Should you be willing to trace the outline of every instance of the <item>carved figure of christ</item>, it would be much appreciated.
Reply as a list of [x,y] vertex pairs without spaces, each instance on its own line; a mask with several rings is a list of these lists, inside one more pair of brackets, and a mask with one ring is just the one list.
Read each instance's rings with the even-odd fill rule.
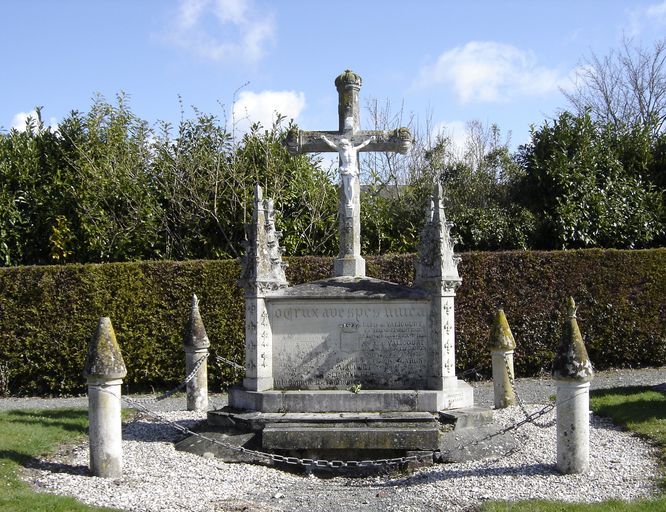
[[346,206],[349,209],[358,209],[360,202],[360,198],[354,196],[354,182],[358,180],[360,171],[358,164],[358,152],[376,139],[373,135],[359,144],[354,145],[353,141],[346,137],[339,138],[336,143],[327,138],[323,133],[319,136],[330,148],[338,152],[340,163],[339,167],[340,179]]
[[370,131],[360,130],[358,94],[362,83],[361,77],[350,70],[346,70],[334,80],[339,95],[338,110],[338,131],[302,131],[295,129],[289,132],[285,144],[292,154],[315,153],[336,151],[339,156],[339,168],[341,187],[339,211],[340,249],[339,255],[334,264],[334,276],[340,276],[365,277],[365,261],[361,256],[360,192],[358,160],[358,152],[363,151],[397,152],[405,154],[411,145],[411,135],[408,129],[400,128],[390,131],[374,130]]

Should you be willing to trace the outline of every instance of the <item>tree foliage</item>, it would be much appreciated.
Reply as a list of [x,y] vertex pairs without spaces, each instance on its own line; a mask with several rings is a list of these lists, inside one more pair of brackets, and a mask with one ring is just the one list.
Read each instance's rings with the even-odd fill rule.
[[651,157],[650,137],[647,131],[629,131],[619,134],[614,126],[593,122],[589,111],[578,116],[565,111],[551,123],[547,122],[538,130],[533,130],[531,142],[521,148],[521,160],[525,173],[521,180],[521,201],[538,219],[536,246],[542,248],[567,248],[600,247],[632,248],[651,246],[664,231],[663,191],[659,191],[649,179],[647,171]]
[[175,129],[165,122],[154,128],[131,111],[126,94],[119,94],[114,105],[98,96],[87,113],[73,112],[55,128],[45,127],[40,118],[30,119],[24,131],[13,129],[0,137],[0,260],[4,265],[85,262],[240,257],[245,224],[252,216],[254,186],[261,184],[268,195],[276,198],[285,232],[283,242],[290,254],[333,254],[337,245],[336,212],[337,192],[329,174],[321,170],[314,157],[290,156],[282,143],[288,128],[280,116],[269,129],[257,124],[237,139],[217,117],[195,110],[194,118],[183,118]]
[[649,48],[638,46],[625,39],[619,49],[613,50],[606,56],[599,56],[593,53],[588,57],[584,58],[577,71],[576,86],[571,90],[563,90],[563,93],[578,114],[583,114],[588,110],[594,120],[618,128],[625,126],[639,126],[649,127],[654,137],[663,131],[666,121],[666,39],[658,40]]
[[[198,111],[173,126],[161,121],[154,127],[132,112],[127,95],[120,94],[113,104],[97,96],[88,112],[71,112],[56,128],[44,126],[38,108],[36,119],[29,119],[25,129],[0,133],[0,265],[171,259],[237,258],[243,252],[244,224],[251,219],[254,187],[259,183],[275,201],[283,247],[288,255],[335,255],[338,250],[338,177],[336,169],[324,170],[320,157],[311,155],[290,156],[283,143],[292,125],[280,116],[270,128],[255,124],[240,137],[216,116]],[[666,240],[666,133],[656,133],[652,124],[604,121],[589,109],[581,113],[565,112],[531,131],[531,139],[514,154],[498,126],[468,122],[465,145],[458,149],[450,136],[417,125],[412,118],[375,103],[369,105],[375,130],[413,124],[414,142],[410,154],[365,153],[361,161],[362,192],[361,197],[362,251],[366,254],[415,252],[425,217],[424,208],[437,180],[445,187],[445,209],[460,250],[551,249],[593,247],[637,248],[661,246]]]

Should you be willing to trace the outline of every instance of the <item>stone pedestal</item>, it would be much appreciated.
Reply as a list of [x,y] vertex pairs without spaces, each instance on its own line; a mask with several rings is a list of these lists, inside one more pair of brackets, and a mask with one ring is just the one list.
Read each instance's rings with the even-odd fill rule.
[[189,375],[202,360],[200,368],[192,379],[186,384],[187,408],[188,411],[204,411],[208,409],[208,388],[207,365],[206,360],[208,356],[208,348],[197,349],[185,348],[186,375]]
[[210,344],[199,309],[199,304],[197,296],[193,294],[190,317],[184,341],[185,359],[185,370],[186,376],[189,376],[201,361],[200,368],[190,381],[186,384],[187,406],[187,410],[192,411],[200,411],[208,409],[208,390],[207,363],[208,351]]
[[494,387],[494,405],[496,409],[503,408],[516,404],[516,399],[515,392],[511,383],[515,377],[514,373],[513,356],[516,344],[505,315],[503,309],[498,309],[495,318],[491,332],[489,346],[491,350],[493,383]]
[[89,345],[83,375],[87,378],[88,388],[88,398],[90,469],[92,475],[107,478],[120,478],[122,474],[122,437],[121,414],[121,390],[122,380],[126,375],[126,370],[110,319],[104,316],[99,322],[96,333]]
[[590,381],[593,377],[593,370],[576,319],[576,306],[573,298],[569,298],[567,306],[567,318],[564,324],[562,335],[553,366],[552,374],[557,388],[556,410],[557,424],[557,469],[564,474],[588,472],[589,464],[589,391]]
[[590,382],[576,382],[557,380],[556,385],[557,394],[556,401],[557,427],[557,467],[560,472],[567,474],[588,472],[589,466],[589,392]]
[[89,464],[92,475],[107,478],[122,478],[122,435],[121,412],[121,391],[122,379],[88,378],[89,446],[90,451]]

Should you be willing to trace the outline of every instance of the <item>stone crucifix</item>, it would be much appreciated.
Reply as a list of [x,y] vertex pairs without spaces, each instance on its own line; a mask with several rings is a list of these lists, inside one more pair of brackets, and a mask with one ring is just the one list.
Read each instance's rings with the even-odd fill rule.
[[340,193],[339,214],[340,244],[339,254],[334,265],[334,276],[365,277],[365,261],[360,254],[360,191],[358,153],[362,151],[376,151],[406,153],[411,145],[412,137],[408,128],[401,128],[391,131],[360,131],[359,91],[362,83],[361,77],[350,70],[346,70],[334,80],[339,96],[338,112],[339,116],[339,131],[302,131],[294,130],[289,133],[286,144],[292,154],[315,152],[339,152]]

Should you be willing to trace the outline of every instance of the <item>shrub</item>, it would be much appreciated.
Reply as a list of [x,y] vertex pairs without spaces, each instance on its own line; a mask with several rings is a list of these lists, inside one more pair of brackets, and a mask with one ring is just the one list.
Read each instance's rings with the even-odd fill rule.
[[[101,316],[110,316],[129,372],[124,382],[131,391],[171,387],[184,378],[183,329],[188,319],[191,293],[199,295],[202,316],[211,342],[210,379],[211,389],[225,388],[239,378],[238,372],[214,359],[216,354],[243,363],[244,297],[236,282],[240,270],[236,261],[205,261],[124,263],[6,268],[0,269],[0,364],[4,365],[5,385],[12,394],[71,394],[85,391],[85,383],[81,375],[87,345]],[[549,371],[564,319],[565,299],[571,294],[579,306],[578,319],[591,359],[597,369],[666,365],[666,249],[636,251],[596,250],[525,252],[463,253],[460,271],[463,281],[456,300],[456,348],[458,371],[476,367],[482,374],[490,375],[490,355],[486,345],[495,309],[503,306],[517,343],[515,362],[518,376],[529,376]],[[389,255],[367,259],[368,275],[409,285],[413,278],[413,255]],[[332,273],[331,258],[288,258],[287,278],[294,284],[325,278]]]

